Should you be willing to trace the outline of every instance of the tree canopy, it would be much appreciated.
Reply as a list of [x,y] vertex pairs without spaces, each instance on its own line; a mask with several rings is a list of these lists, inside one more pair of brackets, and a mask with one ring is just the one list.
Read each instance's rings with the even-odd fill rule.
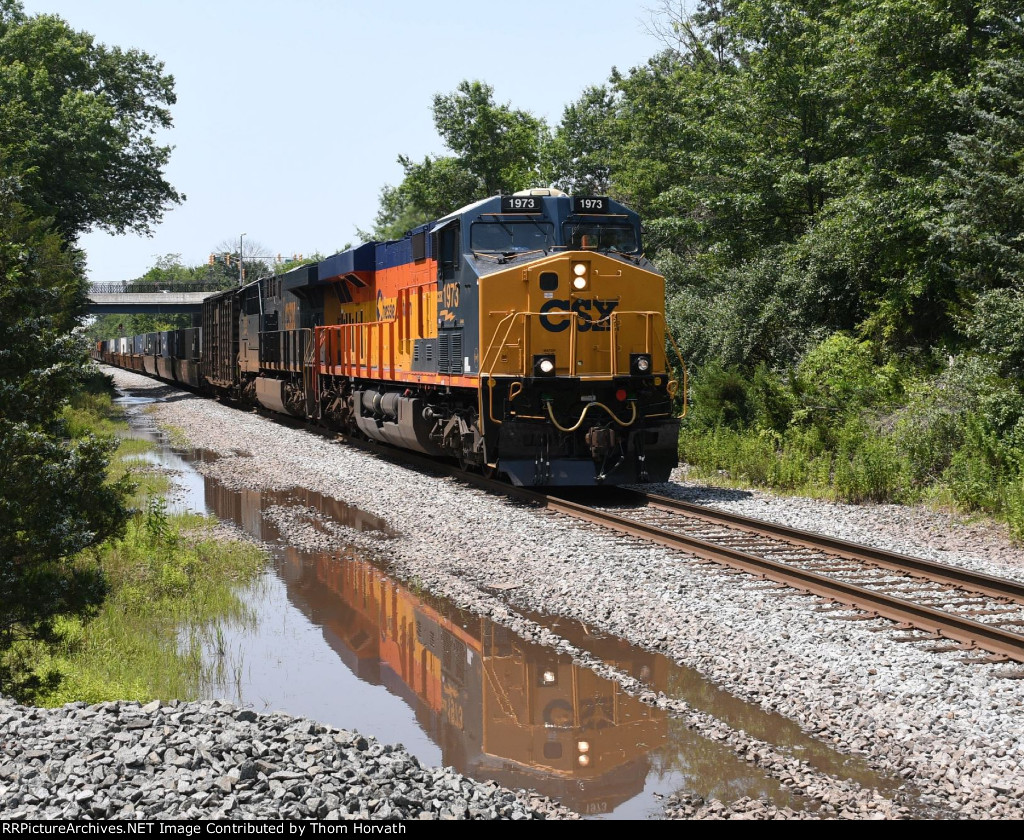
[[[3,178],[0,182],[0,332],[4,337],[0,352],[0,554],[0,653],[20,638],[46,638],[57,614],[87,610],[103,596],[102,578],[95,569],[75,561],[77,553],[118,533],[127,517],[125,481],[109,484],[105,477],[112,443],[89,435],[73,440],[62,410],[86,374],[82,341],[71,331],[86,307],[81,252],[68,248],[45,220],[36,220],[18,201],[15,181]],[[5,682],[4,660],[0,656],[0,686]]]
[[106,474],[113,442],[71,428],[65,409],[89,376],[85,343],[79,329],[85,317],[88,285],[76,237],[95,226],[116,232],[148,232],[168,206],[183,199],[162,176],[171,148],[156,143],[155,132],[169,127],[174,84],[159,62],[142,52],[105,47],[53,15],[26,16],[18,0],[0,0],[0,391],[0,651],[0,687],[9,688],[14,662],[6,655],[18,639],[48,638],[57,615],[88,612],[104,596],[103,572],[85,559],[81,552],[121,532],[128,515],[126,480],[110,483]]
[[157,142],[157,133],[172,126],[169,106],[174,104],[173,78],[163,73],[163,64],[144,52],[99,45],[90,34],[73,30],[63,19],[53,15],[27,16],[17,0],[3,0],[0,6],[0,154],[7,172],[21,177],[24,188],[22,200],[37,216],[52,218],[55,229],[69,240],[95,226],[113,232],[148,232],[168,207],[184,199],[162,176],[172,148]]
[[403,154],[398,159],[404,170],[404,179],[397,187],[387,186],[382,190],[379,210],[372,232],[359,232],[363,238],[386,239],[399,237],[411,227],[442,215],[484,196],[509,192],[535,185],[539,174],[541,151],[546,139],[546,124],[527,112],[495,103],[492,87],[479,81],[463,81],[452,94],[434,96],[432,107],[435,126],[446,147],[454,153],[450,156],[427,156],[419,164]]

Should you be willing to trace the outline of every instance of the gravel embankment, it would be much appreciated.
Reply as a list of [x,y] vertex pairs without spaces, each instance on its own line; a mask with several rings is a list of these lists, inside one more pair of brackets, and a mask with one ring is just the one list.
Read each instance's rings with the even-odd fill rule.
[[[386,543],[392,571],[541,643],[552,645],[611,677],[644,700],[681,716],[690,728],[732,747],[736,754],[830,813],[848,817],[898,818],[925,810],[940,816],[1007,819],[1024,817],[1024,681],[1005,676],[1022,670],[1015,666],[963,665],[960,654],[934,654],[895,641],[895,634],[870,622],[848,622],[811,610],[812,600],[682,560],[676,553],[484,494],[454,482],[406,470],[312,434],[189,395],[156,406],[156,421],[179,429],[195,446],[220,453],[220,459],[196,466],[230,487],[254,489],[304,487],[357,506],[388,521],[400,535]],[[739,696],[799,722],[804,730],[838,749],[864,757],[875,769],[900,777],[922,794],[912,802],[901,801],[816,770],[791,752],[760,740],[678,700],[652,691],[520,615],[526,609],[567,616],[673,658]],[[742,513],[1004,575],[1024,570],[1021,554],[995,529],[928,512],[888,506],[855,507],[688,485],[681,478],[658,489]],[[668,817],[784,817],[792,814],[759,802],[702,803],[684,795],[665,802]],[[295,545],[312,548],[324,538],[323,523],[313,527],[308,510],[275,509],[275,522]],[[114,376],[122,387],[158,389],[159,383],[121,370]]]

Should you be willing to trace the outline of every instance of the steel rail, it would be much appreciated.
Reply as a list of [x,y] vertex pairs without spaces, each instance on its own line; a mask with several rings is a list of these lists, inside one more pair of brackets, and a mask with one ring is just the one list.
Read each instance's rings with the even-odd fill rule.
[[[554,495],[492,479],[419,455],[403,452],[394,459],[440,472],[487,491],[521,500],[623,533],[657,543],[701,558],[788,585],[796,589],[930,633],[936,637],[976,648],[1020,662],[1024,662],[1024,635],[829,577],[618,515]],[[804,539],[813,539],[818,535],[800,531]],[[371,445],[366,448],[385,454],[385,449]],[[863,548],[852,543],[844,543],[850,547]],[[950,568],[937,563],[944,571]]]
[[800,546],[829,552],[846,559],[869,563],[883,568],[924,577],[930,581],[968,588],[975,592],[1024,604],[1024,583],[1006,579],[925,559],[901,554],[763,520],[743,516],[643,491],[628,489],[630,494],[656,508],[680,513],[709,522],[743,530],[760,535],[776,537]]
[[800,569],[775,561],[671,531],[554,496],[514,488],[516,496],[533,499],[553,510],[564,513],[706,559],[778,581],[815,595],[846,604],[853,608],[869,611],[879,616],[929,632],[939,637],[982,648],[993,653],[1024,663],[1024,635],[1016,633],[859,586]]

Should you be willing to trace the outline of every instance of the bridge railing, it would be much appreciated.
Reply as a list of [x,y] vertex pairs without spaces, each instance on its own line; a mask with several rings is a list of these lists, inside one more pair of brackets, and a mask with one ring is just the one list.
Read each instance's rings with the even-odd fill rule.
[[89,291],[93,294],[112,294],[155,293],[171,292],[178,293],[213,292],[225,290],[225,286],[221,284],[197,283],[150,283],[126,281],[119,282],[91,283]]

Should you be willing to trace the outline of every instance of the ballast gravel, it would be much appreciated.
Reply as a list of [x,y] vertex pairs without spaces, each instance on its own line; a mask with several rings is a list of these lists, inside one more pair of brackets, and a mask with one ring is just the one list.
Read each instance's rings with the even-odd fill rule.
[[[1014,664],[966,664],[964,653],[935,653],[898,641],[899,633],[884,621],[843,621],[844,613],[816,611],[811,597],[758,584],[754,579],[690,561],[687,556],[484,493],[457,482],[404,468],[309,432],[175,390],[137,374],[109,369],[119,387],[176,397],[152,406],[156,421],[193,445],[220,455],[196,466],[232,489],[306,488],[356,506],[385,520],[398,534],[385,542],[390,571],[538,642],[552,646],[621,683],[627,691],[682,718],[695,732],[728,744],[738,755],[815,805],[798,813],[755,800],[706,803],[682,793],[665,801],[663,816],[670,818],[780,818],[818,816],[895,819],[914,816],[1010,819],[1024,818],[1024,686],[1024,669]],[[892,506],[852,506],[700,486],[679,473],[676,481],[655,488],[660,492],[805,529],[1002,575],[1024,577],[1024,558],[999,529],[928,511]],[[893,796],[814,769],[784,747],[769,744],[622,674],[523,615],[527,612],[564,616],[667,656],[736,695],[796,721],[806,733],[906,783],[906,790]],[[271,512],[277,525],[298,547],[324,540],[324,527],[310,528],[308,512],[284,507]],[[204,815],[221,814],[222,802],[191,805]],[[9,752],[4,767],[25,767],[25,759]],[[372,535],[355,535],[380,550],[384,544]],[[204,724],[196,719],[192,737],[203,738]],[[38,816],[38,804],[19,805]],[[10,785],[11,769],[0,781]]]
[[378,743],[374,738],[279,714],[261,714],[223,702],[150,704],[111,702],[90,706],[80,702],[56,709],[26,708],[0,699],[0,814],[5,819],[298,819],[345,820],[574,818],[578,815],[544,799],[469,780],[447,768],[426,768],[402,747]]

